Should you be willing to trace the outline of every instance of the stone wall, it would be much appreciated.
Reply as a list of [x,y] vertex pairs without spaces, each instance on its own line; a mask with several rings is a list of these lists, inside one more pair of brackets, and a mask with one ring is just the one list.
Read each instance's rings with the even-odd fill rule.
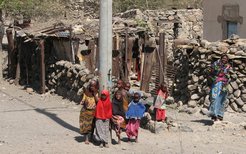
[[228,98],[226,101],[227,106],[230,106],[234,111],[241,112],[246,112],[246,47],[246,39],[240,39],[236,37],[230,39],[219,42],[210,42],[202,40],[200,44],[195,45],[190,44],[186,45],[179,45],[177,50],[175,53],[175,64],[178,69],[176,76],[176,79],[174,87],[174,97],[180,105],[185,104],[185,107],[195,108],[200,107],[208,108],[210,104],[209,98],[209,94],[210,90],[207,80],[205,71],[216,59],[220,58],[221,55],[225,53],[229,56],[231,65],[233,69],[230,71],[230,75],[231,79],[229,86],[229,93]]
[[47,85],[50,90],[55,93],[69,99],[74,102],[78,103],[81,101],[82,95],[84,91],[84,88],[88,86],[90,80],[94,79],[94,75],[90,73],[88,69],[82,64],[72,64],[71,62],[63,61],[59,61],[54,64],[50,65],[48,68],[47,81]]
[[134,19],[138,22],[138,23],[143,24],[144,21],[147,25],[149,33],[151,33],[156,36],[159,33],[165,33],[166,35],[166,47],[169,53],[168,58],[169,61],[173,61],[173,48],[174,40],[177,39],[190,39],[188,40],[202,38],[203,36],[203,11],[199,9],[182,9],[180,10],[167,10],[163,11],[159,10],[147,10],[143,12],[139,10],[130,10],[120,15],[121,18]]

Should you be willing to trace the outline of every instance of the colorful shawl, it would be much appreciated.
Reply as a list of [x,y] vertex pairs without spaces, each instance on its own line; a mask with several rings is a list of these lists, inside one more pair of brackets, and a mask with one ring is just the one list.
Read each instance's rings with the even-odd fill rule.
[[166,109],[166,102],[165,104],[166,99],[168,96],[167,92],[163,92],[162,90],[159,90],[158,93],[154,106],[154,108],[162,109]]
[[223,91],[227,91],[228,88],[227,88],[230,77],[229,75],[229,71],[231,67],[230,64],[224,64],[220,61],[222,60],[216,60],[218,61],[214,62],[209,71],[209,75],[211,76],[209,76],[212,80],[214,85],[215,84],[221,81],[222,81],[223,85],[222,83],[222,89]]
[[136,102],[132,101],[129,105],[128,110],[126,113],[126,118],[129,119],[141,119],[143,117],[146,107],[140,102]]

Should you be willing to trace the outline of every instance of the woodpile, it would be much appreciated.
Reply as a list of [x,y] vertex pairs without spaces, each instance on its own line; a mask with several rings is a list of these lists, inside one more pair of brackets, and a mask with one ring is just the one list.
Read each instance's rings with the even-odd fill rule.
[[[228,88],[229,92],[228,97],[226,101],[226,105],[231,107],[234,111],[239,112],[246,112],[246,47],[246,39],[239,39],[239,37],[234,35],[229,39],[219,42],[210,42],[203,40],[199,43],[193,41],[186,45],[178,45],[175,53],[175,65],[178,70],[176,75],[176,79],[174,87],[174,97],[177,102],[180,101],[179,104],[185,104],[183,108],[195,108],[200,107],[208,108],[210,104],[209,96],[210,88],[208,84],[207,77],[206,69],[216,60],[220,58],[222,54],[226,54],[229,56],[230,62],[232,66],[230,73],[231,80]],[[202,111],[207,111],[203,109]]]

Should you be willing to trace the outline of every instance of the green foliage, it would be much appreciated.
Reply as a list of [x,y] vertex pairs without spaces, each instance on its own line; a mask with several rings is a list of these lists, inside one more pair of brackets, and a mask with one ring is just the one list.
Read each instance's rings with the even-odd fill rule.
[[138,19],[136,19],[137,24],[139,27],[143,27],[146,28],[147,27],[147,23],[145,21]]
[[59,3],[59,1],[55,0],[0,0],[1,4],[1,8],[12,14],[12,15],[21,14],[27,17],[41,16],[46,17],[50,15],[56,15],[61,14],[62,9],[64,9],[63,3]]
[[138,8],[142,10],[151,9],[167,9],[172,7],[181,8],[187,8],[187,6],[200,7],[201,7],[201,4],[202,0],[114,0],[113,3],[114,8],[114,12],[123,12],[129,9],[131,9]]

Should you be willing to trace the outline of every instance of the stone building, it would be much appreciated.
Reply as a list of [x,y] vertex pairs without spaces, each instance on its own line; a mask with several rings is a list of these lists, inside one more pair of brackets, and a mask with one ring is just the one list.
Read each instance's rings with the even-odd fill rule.
[[246,38],[246,23],[244,22],[246,15],[246,10],[244,9],[246,6],[246,1],[244,0],[205,0],[203,1],[204,15],[204,38],[210,41],[215,41],[223,39],[227,39],[229,37],[233,34],[237,34],[238,35],[242,38]]

